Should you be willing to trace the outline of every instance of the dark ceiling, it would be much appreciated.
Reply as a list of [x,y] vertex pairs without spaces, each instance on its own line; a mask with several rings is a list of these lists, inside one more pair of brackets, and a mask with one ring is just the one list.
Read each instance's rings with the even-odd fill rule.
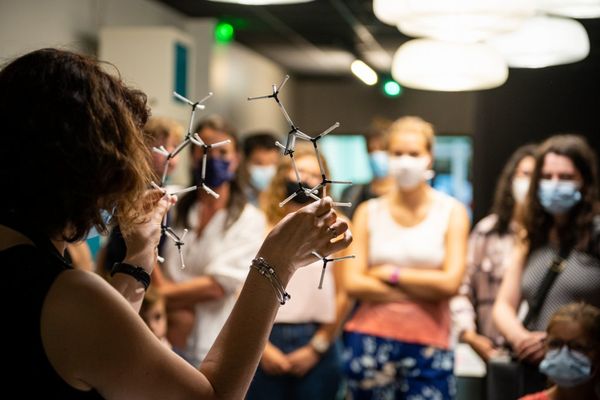
[[[158,0],[189,17],[210,17],[230,22],[235,28],[235,40],[241,43],[274,61],[296,76],[346,77],[350,75],[349,64],[355,58],[361,58],[380,73],[388,73],[392,57],[396,49],[410,38],[401,34],[395,27],[384,24],[373,15],[372,0],[317,0],[307,3],[266,6],[252,6],[215,2],[204,0]],[[600,19],[580,20],[588,31],[591,47],[591,54],[583,63],[589,65],[600,66]]]
[[211,17],[230,22],[235,28],[235,40],[268,57],[297,75],[317,75],[328,76],[349,74],[348,64],[353,58],[358,57],[364,60],[380,72],[388,72],[394,51],[409,37],[404,36],[394,27],[380,22],[373,14],[371,0],[318,0],[306,3],[272,6],[249,6],[214,2],[203,0],[159,0],[189,17]]

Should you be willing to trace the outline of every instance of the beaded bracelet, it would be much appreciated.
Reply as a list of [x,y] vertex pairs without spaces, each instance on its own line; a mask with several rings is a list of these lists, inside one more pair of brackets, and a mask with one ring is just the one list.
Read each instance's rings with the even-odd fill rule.
[[270,282],[275,291],[278,300],[281,305],[283,305],[292,298],[286,291],[284,287],[279,279],[276,274],[274,268],[269,265],[263,257],[258,257],[252,260],[251,268],[255,269],[263,276],[267,278]]

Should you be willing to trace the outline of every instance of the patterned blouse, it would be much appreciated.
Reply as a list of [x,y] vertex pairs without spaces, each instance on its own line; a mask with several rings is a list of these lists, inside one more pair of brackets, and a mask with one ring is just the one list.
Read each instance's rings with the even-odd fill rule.
[[467,272],[459,290],[459,294],[452,299],[451,304],[452,317],[455,331],[459,335],[465,331],[472,330],[491,339],[498,346],[502,345],[504,341],[503,337],[495,327],[492,320],[492,308],[504,274],[511,259],[515,243],[514,226],[510,226],[509,233],[501,235],[493,230],[498,218],[495,214],[491,214],[480,221],[474,228],[469,238],[467,260]]

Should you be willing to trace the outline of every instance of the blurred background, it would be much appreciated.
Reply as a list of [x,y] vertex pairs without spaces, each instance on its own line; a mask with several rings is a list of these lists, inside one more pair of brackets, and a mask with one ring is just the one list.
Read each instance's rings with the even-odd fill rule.
[[435,186],[452,194],[469,206],[474,223],[488,211],[496,178],[507,157],[518,145],[542,139],[555,132],[578,132],[584,134],[596,149],[600,148],[598,108],[600,104],[600,1],[537,0],[419,1],[316,0],[294,4],[253,5],[201,0],[0,0],[0,58],[3,62],[32,49],[51,46],[71,49],[95,55],[113,64],[127,82],[147,92],[154,114],[174,117],[188,125],[189,108],[173,99],[174,90],[194,100],[215,92],[202,115],[218,113],[232,121],[242,135],[257,129],[273,130],[283,137],[289,128],[277,107],[270,101],[247,102],[246,97],[266,94],[288,74],[292,77],[280,95],[293,120],[305,132],[315,136],[338,120],[342,124],[323,144],[335,177],[363,182],[371,179],[363,136],[377,120],[392,120],[404,115],[418,115],[433,123],[438,134]]
[[[247,97],[271,94],[272,85],[279,85],[287,74],[291,77],[279,96],[296,125],[313,137],[337,122],[342,125],[319,143],[335,179],[363,183],[371,180],[365,136],[375,128],[405,115],[417,115],[434,124],[438,138],[434,150],[436,159],[433,186],[456,197],[468,207],[473,225],[489,212],[497,177],[511,153],[520,145],[540,141],[554,133],[571,132],[583,134],[598,153],[600,147],[600,0],[303,0],[222,0],[0,0],[0,63],[41,47],[58,47],[94,55],[107,62],[107,70],[121,75],[124,81],[147,92],[153,115],[172,117],[188,127],[190,107],[174,99],[173,91],[195,101],[215,92],[197,118],[218,113],[233,123],[242,138],[253,131],[268,130],[284,138],[290,128],[274,101],[247,101]],[[455,373],[463,378],[461,398],[476,399],[482,383],[467,378],[481,375],[481,361],[475,360],[461,362],[471,367]],[[188,152],[182,152],[173,183],[187,185]],[[342,187],[333,185],[334,195],[339,196]],[[90,242],[93,254],[101,241]]]

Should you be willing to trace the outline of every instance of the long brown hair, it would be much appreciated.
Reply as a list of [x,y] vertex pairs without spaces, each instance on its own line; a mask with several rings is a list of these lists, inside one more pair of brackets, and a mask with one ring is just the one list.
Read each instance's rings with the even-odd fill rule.
[[0,119],[2,123],[2,145],[0,149],[0,180],[6,189],[5,195],[0,196],[0,211],[18,216],[19,220],[46,235],[71,241],[83,239],[93,226],[101,232],[107,231],[101,210],[115,211],[119,222],[125,229],[142,214],[140,200],[151,179],[150,154],[145,144],[142,129],[149,115],[144,93],[126,87],[120,79],[104,72],[97,61],[89,57],[58,49],[42,49],[27,54],[6,65],[0,73]]
[[508,232],[516,203],[513,195],[512,184],[518,165],[524,159],[529,156],[534,157],[536,146],[532,144],[528,144],[520,147],[513,153],[505,165],[497,182],[492,210],[492,213],[496,215],[497,219],[495,224],[491,231],[500,235],[504,235]]
[[546,244],[549,239],[549,233],[555,224],[554,217],[543,209],[538,197],[538,189],[541,178],[544,161],[547,154],[552,153],[569,158],[582,176],[583,183],[580,189],[582,199],[569,212],[566,224],[557,226],[560,246],[566,248],[575,248],[583,251],[588,250],[592,231],[593,218],[598,212],[598,178],[596,154],[583,137],[572,134],[562,134],[550,137],[540,145],[536,153],[536,161],[527,198],[528,210],[525,216],[525,224],[531,251]]

